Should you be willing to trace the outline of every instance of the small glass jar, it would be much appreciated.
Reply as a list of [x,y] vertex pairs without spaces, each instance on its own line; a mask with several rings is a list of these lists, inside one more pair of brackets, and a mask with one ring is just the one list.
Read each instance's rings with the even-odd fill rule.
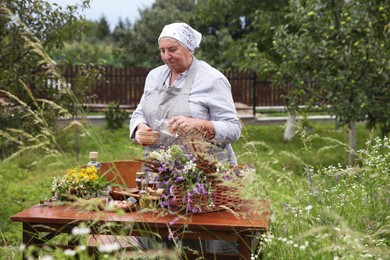
[[136,175],[136,184],[140,194],[145,194],[147,193],[148,181],[147,183],[146,173],[142,172],[137,172]]
[[148,187],[152,188],[153,190],[157,188],[156,182],[157,178],[157,174],[153,172],[149,172],[148,176],[147,180],[148,178]]
[[143,172],[136,172],[136,180],[135,178],[136,184],[136,188],[139,190],[141,190],[141,185],[143,177],[144,179],[145,173]]

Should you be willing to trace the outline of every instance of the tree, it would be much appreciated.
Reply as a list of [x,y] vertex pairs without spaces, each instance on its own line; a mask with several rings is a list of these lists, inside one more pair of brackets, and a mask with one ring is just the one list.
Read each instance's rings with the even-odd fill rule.
[[121,39],[123,34],[126,33],[126,30],[129,30],[131,26],[131,24],[128,24],[126,28],[124,23],[120,17],[117,25],[116,25],[112,34],[112,40],[115,42],[119,42]]
[[271,52],[272,40],[272,29],[284,19],[285,8],[288,0],[269,0],[265,1],[249,0],[240,1],[226,0],[157,0],[150,9],[140,10],[140,19],[135,24],[133,30],[129,30],[120,43],[120,52],[125,65],[153,67],[162,64],[157,47],[157,39],[164,25],[173,22],[186,22],[201,32],[203,36],[200,48],[196,51],[196,55],[199,59],[203,59],[215,67],[222,69],[242,68],[249,69],[248,63],[242,62],[246,50],[255,42],[261,50]]
[[[48,2],[41,0],[34,1],[30,0],[13,1],[9,0],[3,2],[0,6],[1,15],[0,18],[0,58],[1,62],[0,77],[0,84],[3,89],[17,96],[28,105],[34,109],[37,105],[30,98],[30,94],[36,98],[46,98],[53,97],[55,90],[47,87],[46,81],[50,78],[60,78],[61,76],[56,69],[56,65],[48,53],[55,48],[62,47],[64,41],[69,39],[78,32],[77,21],[77,7],[73,6],[69,6],[64,9],[61,7],[51,6]],[[26,87],[28,87],[31,93],[26,92]],[[86,0],[84,7],[89,3]]]
[[106,22],[93,21],[82,19],[77,21],[80,28],[80,34],[72,40],[65,41],[64,46],[60,48],[57,48],[51,51],[50,54],[56,62],[67,62],[71,64],[87,64],[91,63],[96,64],[105,64],[117,66],[121,66],[119,58],[115,55],[116,47],[116,41],[114,40],[121,37],[125,30],[121,28],[117,27],[113,33],[107,35],[107,31],[103,35],[99,28],[102,27],[107,27],[109,25],[101,26]]
[[110,35],[110,30],[108,22],[105,16],[103,14],[102,16],[97,24],[97,30],[96,35],[98,39],[103,40],[107,39]]
[[140,10],[140,19],[136,21],[132,30],[128,30],[126,34],[123,35],[119,44],[120,50],[117,52],[120,54],[123,64],[127,66],[144,67],[152,68],[163,64],[159,53],[157,40],[160,33],[164,26],[169,23],[182,21],[187,22],[196,1],[190,0],[157,0],[151,7],[144,10]]
[[257,52],[266,53],[268,58],[274,62],[278,62],[279,58],[272,48],[272,39],[276,26],[285,22],[285,15],[288,5],[288,0],[245,0],[241,1],[227,0],[199,0],[197,6],[194,19],[195,24],[199,27],[204,35],[204,41],[198,55],[214,66],[221,69],[229,69],[236,68],[256,70],[257,68],[253,66],[252,60],[245,59],[246,50],[256,48]]
[[[3,119],[0,125],[0,133],[1,145],[6,145],[5,139],[24,148],[18,151],[33,149],[43,149],[54,144],[53,133],[56,119],[61,115],[65,115],[67,111],[62,108],[64,97],[70,95],[66,88],[59,92],[50,82],[62,81],[62,77],[55,63],[49,54],[51,50],[62,47],[65,40],[69,40],[79,32],[77,13],[80,9],[76,6],[68,6],[64,8],[52,5],[43,0],[23,0],[17,1],[5,0],[0,5],[0,97],[5,97],[8,105],[7,109],[0,109],[2,118],[19,116],[22,118],[13,118],[13,120],[20,120],[21,125],[5,125]],[[80,10],[88,7],[89,1],[84,0]],[[16,111],[19,113],[9,113],[9,111]],[[73,98],[71,102],[76,102]]]
[[304,1],[291,1],[290,24],[280,26],[275,34],[274,43],[275,50],[282,58],[282,64],[267,67],[276,70],[275,80],[280,84],[287,82],[293,83],[294,89],[288,94],[290,110],[296,110],[298,105],[305,104],[311,106],[329,106],[330,113],[337,116],[341,124],[348,125],[350,132],[350,150],[349,163],[353,164],[356,147],[356,132],[355,123],[361,121],[368,121],[371,126],[376,125],[380,126],[384,134],[389,134],[390,106],[390,91],[389,87],[390,65],[390,32],[389,15],[390,7],[388,1],[372,1],[356,0],[344,1],[308,0]]

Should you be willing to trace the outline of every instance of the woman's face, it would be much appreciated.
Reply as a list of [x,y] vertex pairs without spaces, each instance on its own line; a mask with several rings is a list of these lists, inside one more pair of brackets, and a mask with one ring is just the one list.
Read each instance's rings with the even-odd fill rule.
[[166,63],[171,70],[177,73],[182,73],[188,69],[192,62],[192,54],[190,50],[183,45],[178,41],[172,38],[168,37],[164,37],[159,40],[159,47],[162,60]]

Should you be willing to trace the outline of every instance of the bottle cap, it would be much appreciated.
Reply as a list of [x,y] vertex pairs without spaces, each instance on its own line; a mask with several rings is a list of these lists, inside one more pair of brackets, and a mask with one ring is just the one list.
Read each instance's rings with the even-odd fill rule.
[[89,158],[92,159],[97,159],[98,157],[98,152],[90,152],[89,154]]
[[144,176],[145,174],[145,172],[141,172],[143,171],[139,172],[136,172],[136,176]]

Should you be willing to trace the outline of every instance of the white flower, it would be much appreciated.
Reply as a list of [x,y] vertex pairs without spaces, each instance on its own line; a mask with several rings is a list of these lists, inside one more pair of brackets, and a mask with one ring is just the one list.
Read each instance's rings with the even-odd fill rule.
[[75,256],[76,255],[76,251],[69,249],[65,249],[64,251],[64,255],[69,256]]
[[84,228],[80,227],[74,227],[72,230],[72,234],[75,235],[86,235],[90,233],[91,231],[92,230],[88,227]]
[[20,251],[23,251],[26,247],[26,245],[25,244],[21,244],[19,248]]
[[46,255],[41,258],[43,260],[52,260],[53,258],[53,257],[49,255]]
[[159,161],[162,161],[163,160],[163,156],[158,152],[156,151],[154,151],[150,153],[149,156],[151,159],[155,159]]
[[88,248],[84,245],[81,245],[77,247],[77,251],[84,251]]
[[104,252],[108,253],[118,250],[120,247],[121,246],[117,243],[113,243],[111,244],[103,244],[98,247],[98,249],[100,252]]
[[307,205],[309,206],[305,207],[305,209],[307,212],[311,212],[309,211],[314,207],[311,205]]

